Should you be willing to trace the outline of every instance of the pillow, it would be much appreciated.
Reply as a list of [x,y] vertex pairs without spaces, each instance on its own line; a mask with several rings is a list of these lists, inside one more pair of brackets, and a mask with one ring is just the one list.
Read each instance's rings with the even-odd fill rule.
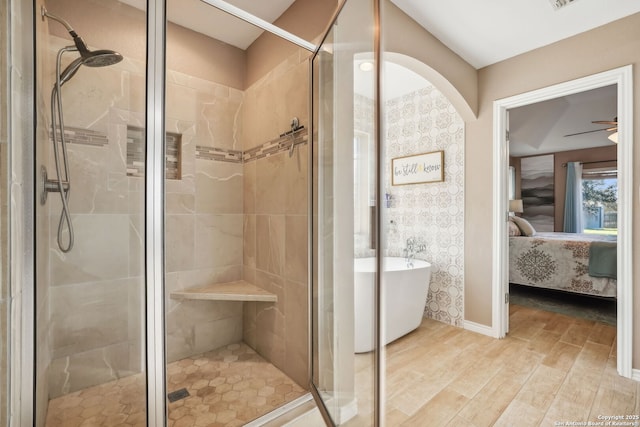
[[520,236],[522,235],[521,231],[516,224],[512,221],[508,221],[508,228],[509,236],[512,237],[516,236]]
[[514,222],[518,227],[521,231],[523,236],[533,236],[537,233],[533,227],[528,221],[521,217],[513,216],[509,216],[510,220]]

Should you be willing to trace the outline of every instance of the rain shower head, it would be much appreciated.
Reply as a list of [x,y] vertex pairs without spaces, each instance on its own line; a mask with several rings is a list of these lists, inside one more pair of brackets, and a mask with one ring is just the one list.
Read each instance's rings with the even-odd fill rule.
[[81,65],[92,67],[98,67],[109,66],[120,62],[124,58],[121,54],[112,50],[100,50],[90,51],[83,40],[73,29],[67,21],[59,17],[48,12],[43,5],[41,11],[42,18],[47,18],[52,19],[61,24],[65,27],[71,36],[77,49],[81,56],[72,62],[60,75],[60,84],[62,84],[75,75]]
[[122,55],[117,52],[110,50],[97,50],[95,51],[88,51],[87,55],[77,58],[68,65],[60,74],[60,85],[71,79],[82,65],[93,67],[100,67],[113,65],[123,60]]
[[98,67],[109,66],[120,62],[124,58],[121,54],[112,50],[107,50],[105,49],[103,50],[88,51],[85,55],[82,55],[82,65],[93,67]]

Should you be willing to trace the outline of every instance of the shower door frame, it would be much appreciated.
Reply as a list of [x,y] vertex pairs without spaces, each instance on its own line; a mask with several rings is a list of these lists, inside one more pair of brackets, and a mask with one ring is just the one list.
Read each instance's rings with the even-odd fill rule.
[[[314,382],[314,363],[318,363],[319,357],[313,333],[317,330],[318,335],[322,335],[320,317],[314,310],[319,310],[319,302],[315,301],[316,286],[320,288],[322,272],[320,266],[322,262],[322,241],[319,225],[322,221],[320,217],[322,210],[321,167],[316,165],[316,159],[310,158],[309,196],[310,194],[309,211],[312,218],[309,222],[309,278],[310,290],[309,294],[310,358],[310,375],[309,384],[311,392],[322,418],[328,426],[336,426],[336,422],[333,418],[318,384]],[[375,181],[376,186],[375,219],[372,231],[375,241],[380,242],[374,250],[376,262],[375,272],[382,271],[382,259],[380,249],[383,245],[381,205],[379,201],[383,198],[382,181],[384,166],[382,159],[383,151],[381,141],[381,105],[380,101],[381,89],[381,0],[371,0],[373,7],[373,57],[375,77],[374,82],[374,122],[375,168],[376,172]],[[375,274],[374,285],[373,382],[373,425],[377,427],[383,424],[384,412],[381,403],[384,357],[382,349],[381,306],[381,274]],[[312,156],[321,149],[315,145],[321,145],[320,126],[316,126],[316,109],[319,102],[315,98],[314,81],[320,77],[314,74],[314,62],[338,20],[347,0],[341,0],[334,15],[328,25],[309,64],[310,88],[310,126],[311,142],[315,147],[311,150]],[[317,191],[317,198],[314,190],[314,182],[317,178]],[[314,265],[318,265],[316,273]]]
[[166,23],[166,1],[147,1],[147,41],[146,96],[146,162],[145,185],[145,266],[146,310],[147,426],[166,426],[168,416],[166,400],[166,368],[165,364],[166,348],[165,337],[166,331],[164,305],[165,286],[164,279],[164,193],[165,171],[164,165],[165,151],[164,141],[165,127],[165,119]]

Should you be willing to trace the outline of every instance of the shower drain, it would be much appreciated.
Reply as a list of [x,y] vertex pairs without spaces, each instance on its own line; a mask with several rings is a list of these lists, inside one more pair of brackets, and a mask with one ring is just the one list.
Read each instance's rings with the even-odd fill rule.
[[190,396],[190,395],[186,388],[183,388],[169,393],[168,395],[168,399],[170,403],[172,403]]

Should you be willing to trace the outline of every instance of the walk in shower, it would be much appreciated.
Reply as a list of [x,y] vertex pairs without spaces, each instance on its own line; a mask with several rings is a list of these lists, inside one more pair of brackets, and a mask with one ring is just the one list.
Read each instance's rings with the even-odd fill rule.
[[[167,425],[243,425],[287,403],[309,401],[308,270],[309,191],[309,61],[314,45],[299,38],[301,46],[280,39],[203,2],[167,1],[163,75],[149,79],[147,21],[154,11],[145,11],[145,2],[112,0],[106,2],[69,0],[53,3],[36,2],[36,86],[37,118],[36,165],[42,172],[36,192],[42,201],[36,208],[36,369],[35,424],[40,426],[99,425],[158,425],[149,414],[158,403],[148,401],[153,375],[160,371],[166,394]],[[158,175],[162,177],[161,211],[163,260],[157,287],[161,310],[155,332],[163,334],[164,354],[149,354],[149,302],[154,271],[150,263],[150,193]],[[330,2],[315,8],[316,16],[307,16],[308,2],[298,2],[283,13],[264,8],[255,18],[271,21],[280,15],[281,22],[309,21],[300,35],[312,40],[322,34],[336,7]],[[164,82],[160,134],[162,161],[154,163],[149,144],[149,97],[151,81]],[[165,365],[154,373],[149,357]],[[235,31],[216,32],[221,26]]]
[[[332,1],[296,0],[275,11],[270,6],[246,15],[217,0],[197,1],[169,0],[165,6],[136,0],[62,0],[52,3],[39,0],[34,3],[35,68],[35,144],[33,164],[35,212],[34,387],[32,406],[35,426],[108,425],[243,425],[259,418],[263,423],[314,400],[328,425],[378,425],[384,423],[384,358],[376,320],[370,327],[375,349],[356,358],[354,344],[354,260],[364,249],[379,260],[387,242],[380,194],[384,185],[380,91],[380,3],[366,0]],[[383,302],[376,298],[373,312],[379,320]],[[364,84],[357,73],[368,68],[371,74]]]

